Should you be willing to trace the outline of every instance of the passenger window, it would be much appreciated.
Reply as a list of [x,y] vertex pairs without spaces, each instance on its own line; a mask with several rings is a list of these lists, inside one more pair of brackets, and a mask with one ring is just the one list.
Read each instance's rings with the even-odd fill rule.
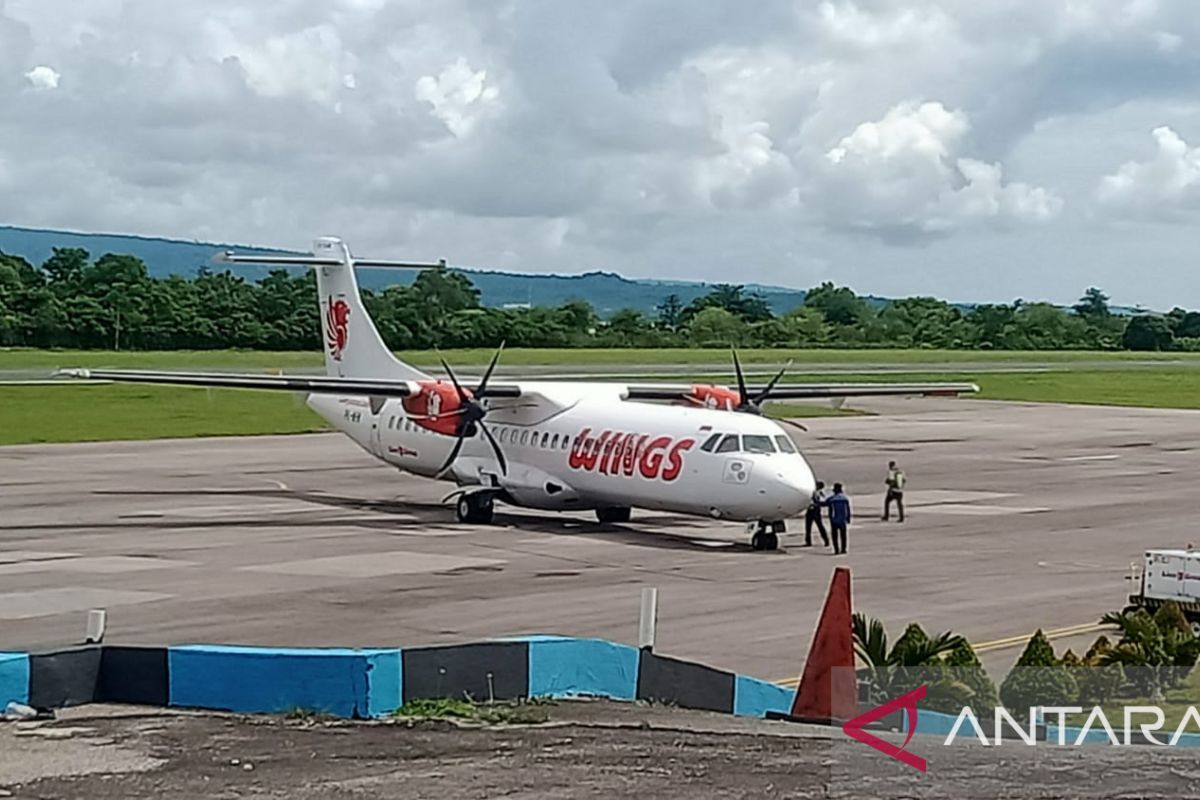
[[547,448],[549,446],[550,434],[547,432],[542,434],[541,445],[543,449]]
[[763,454],[764,453],[774,453],[775,449],[769,436],[765,435],[745,435],[743,439],[744,450],[749,453]]
[[774,436],[780,451],[786,453],[796,453],[796,449],[791,439],[787,435],[782,434]]
[[716,452],[721,453],[737,452],[739,449],[739,437],[736,435],[726,435],[721,441],[716,451]]
[[570,440],[570,437],[564,434],[561,440],[561,448],[564,450],[568,449]]
[[714,433],[707,439],[701,447],[701,450],[707,452],[712,452],[718,441],[722,435],[718,433]]
[[553,449],[557,449],[559,441],[559,434],[555,433],[551,439],[550,448]]
[[525,445],[528,443],[529,431],[527,430],[522,430],[520,437],[520,444]]
[[506,437],[507,429],[502,427],[498,429],[496,436],[499,443],[505,443]]

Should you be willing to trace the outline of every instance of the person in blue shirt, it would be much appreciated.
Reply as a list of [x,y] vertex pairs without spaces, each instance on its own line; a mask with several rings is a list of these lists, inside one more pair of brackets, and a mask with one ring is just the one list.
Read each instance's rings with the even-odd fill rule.
[[845,554],[847,549],[847,530],[852,518],[851,503],[844,491],[841,483],[835,483],[833,487],[833,493],[824,503],[829,509],[831,531],[835,555],[840,554]]

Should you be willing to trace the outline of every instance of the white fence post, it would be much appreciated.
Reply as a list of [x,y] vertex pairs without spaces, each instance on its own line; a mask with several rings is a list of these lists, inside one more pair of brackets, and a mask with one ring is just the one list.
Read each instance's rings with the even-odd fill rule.
[[92,644],[97,644],[102,642],[106,627],[106,610],[102,609],[94,609],[88,611],[85,643]]
[[658,598],[657,587],[644,587],[641,592],[641,600],[639,630],[639,649],[645,649],[653,652],[655,640],[658,604]]

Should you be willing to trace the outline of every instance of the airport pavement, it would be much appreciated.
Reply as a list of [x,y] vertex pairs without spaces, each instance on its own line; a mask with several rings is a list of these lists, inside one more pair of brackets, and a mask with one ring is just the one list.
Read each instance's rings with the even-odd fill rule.
[[[790,533],[784,552],[751,552],[740,526],[643,512],[628,526],[601,526],[592,519],[500,508],[495,526],[461,526],[440,502],[447,486],[405,476],[378,464],[338,434],[0,448],[0,649],[43,648],[81,641],[87,608],[109,609],[108,642],[133,644],[207,642],[277,645],[414,645],[525,633],[549,632],[635,641],[641,587],[660,588],[658,650],[774,680],[798,673],[834,565],[852,567],[856,609],[884,619],[893,638],[913,619],[932,632],[951,629],[978,643],[1088,623],[1125,603],[1129,566],[1148,547],[1180,546],[1196,539],[1194,474],[1200,438],[1200,412],[1033,405],[966,400],[917,399],[874,402],[878,416],[806,420],[811,432],[795,436],[822,479],[845,481],[857,507],[848,558],[840,559]],[[910,519],[902,525],[878,521],[884,470],[890,457],[899,460],[909,475]],[[991,650],[988,666],[1004,670],[1020,649],[1012,645]],[[1085,647],[1094,632],[1062,642]]]

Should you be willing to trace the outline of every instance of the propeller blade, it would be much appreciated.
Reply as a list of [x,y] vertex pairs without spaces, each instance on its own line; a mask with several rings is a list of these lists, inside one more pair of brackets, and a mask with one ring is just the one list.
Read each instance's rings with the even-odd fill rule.
[[476,397],[483,397],[488,383],[497,364],[506,342],[502,341],[492,359],[476,391]]
[[735,349],[731,347],[731,352],[734,363],[741,405],[746,405],[749,401],[747,389],[739,358]]
[[449,364],[443,358],[439,360],[447,373],[458,395],[460,401],[463,405],[467,405],[470,399],[462,388]]
[[465,431],[459,435],[451,452],[443,465],[436,474],[436,478],[440,479],[449,471],[460,452],[465,439]]
[[774,421],[781,423],[786,424],[799,429],[807,433],[808,431],[807,427],[802,424],[789,419],[783,418],[778,418]]
[[768,397],[770,393],[792,365],[793,361],[789,360],[785,365],[757,396],[754,399],[755,404],[760,403]]
[[506,460],[496,440],[486,426],[482,422],[478,422],[478,426],[485,436],[495,452],[501,468],[502,474],[507,475],[507,465]]

